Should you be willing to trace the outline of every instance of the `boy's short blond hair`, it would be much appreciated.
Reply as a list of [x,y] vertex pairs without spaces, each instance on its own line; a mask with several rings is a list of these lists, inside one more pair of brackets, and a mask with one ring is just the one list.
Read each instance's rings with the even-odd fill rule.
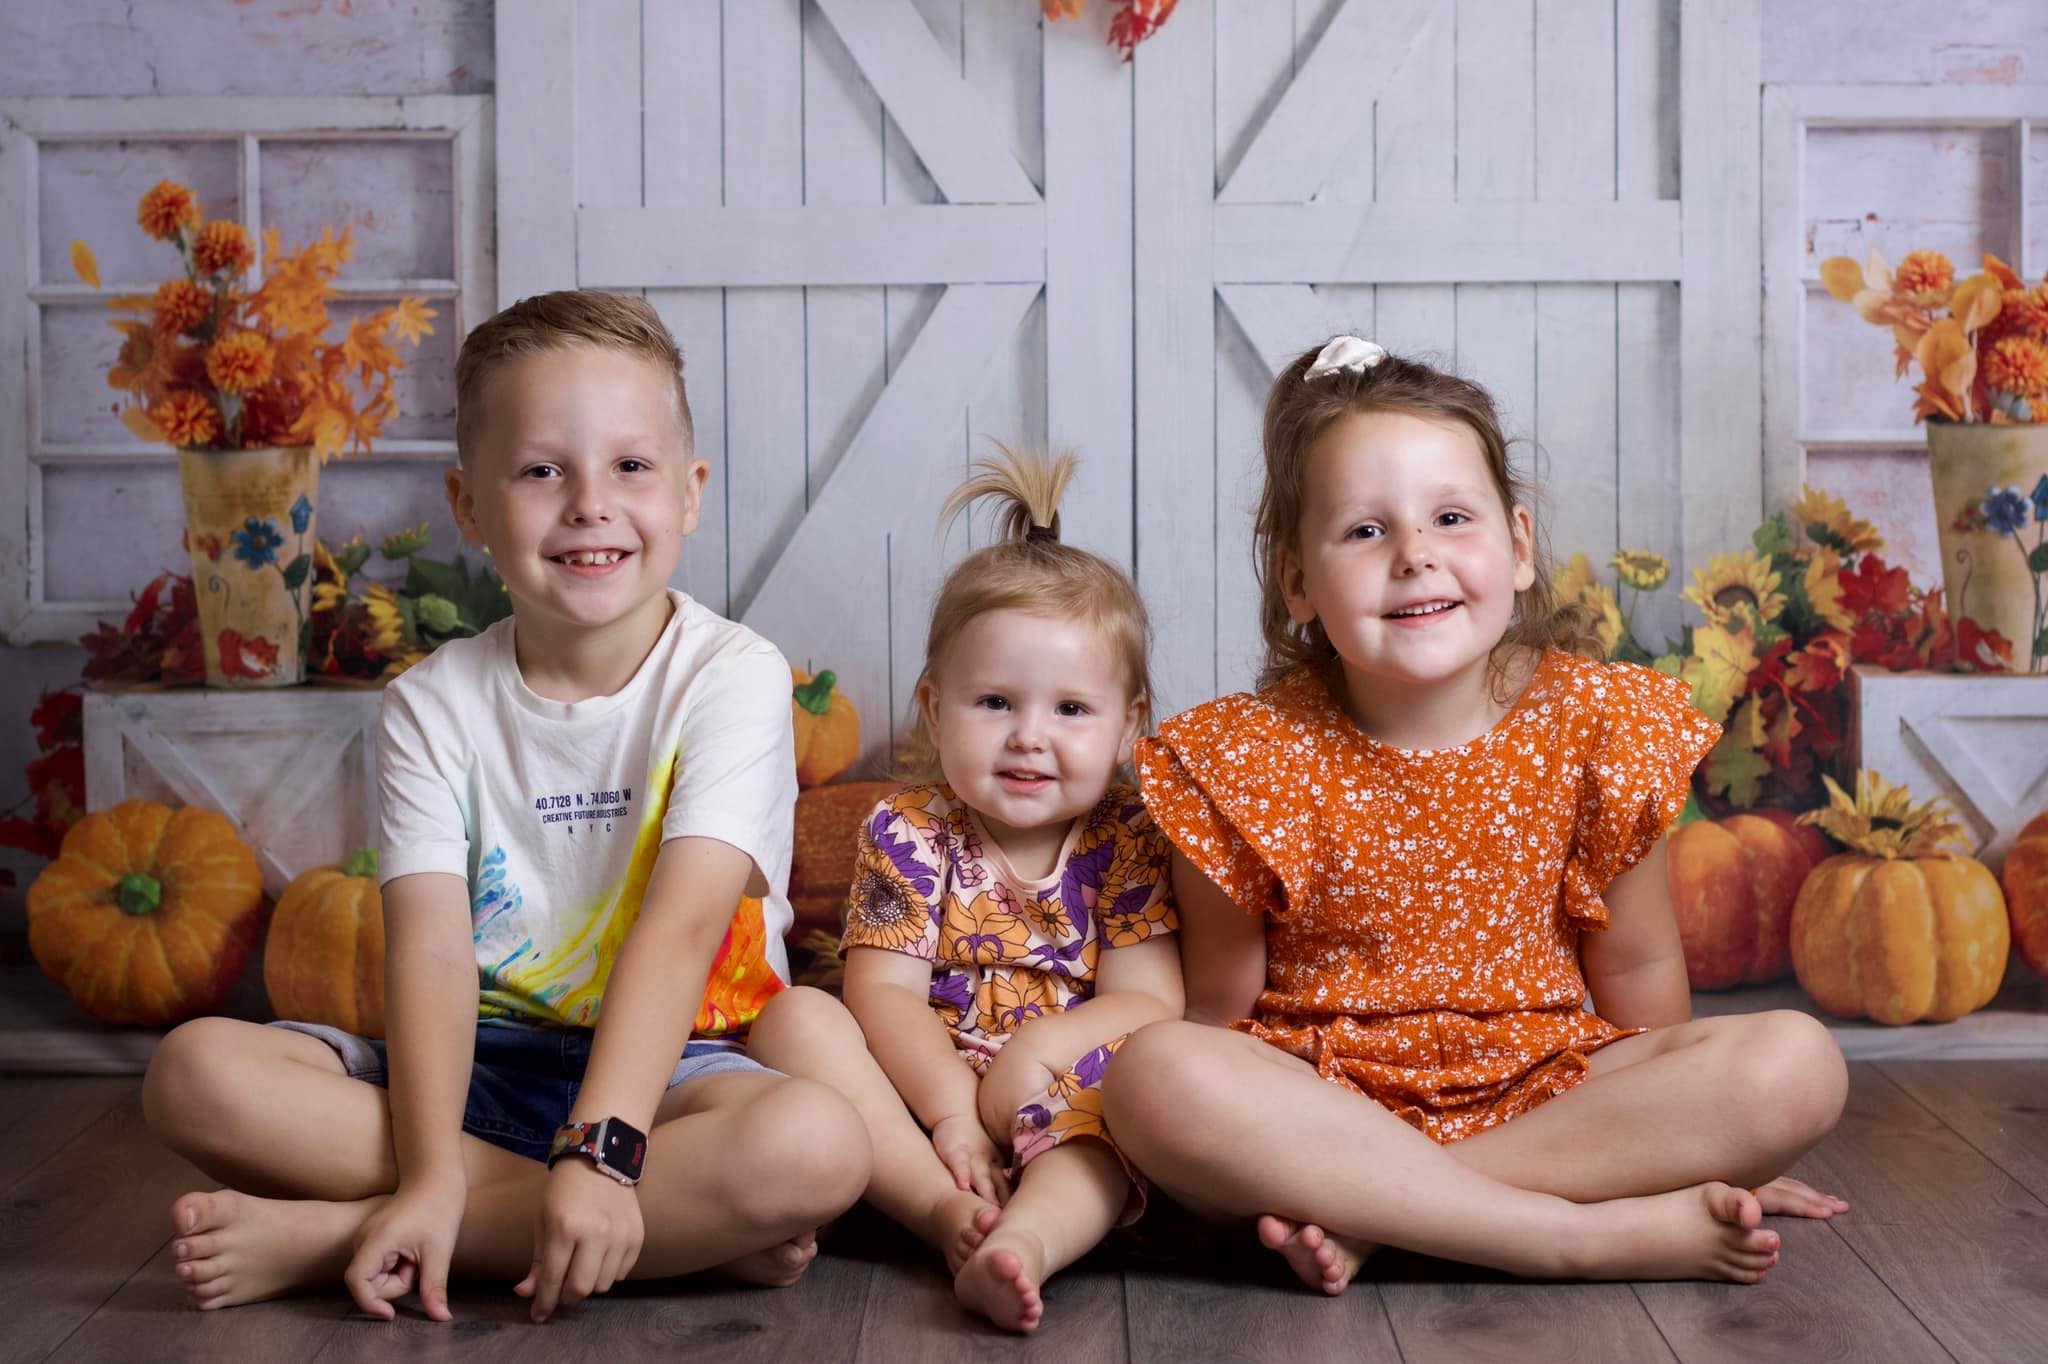
[[694,428],[685,385],[679,348],[655,309],[642,298],[591,290],[566,290],[530,296],[508,306],[472,330],[463,343],[456,366],[456,438],[460,462],[470,464],[485,414],[483,396],[490,375],[506,363],[526,356],[578,346],[589,346],[621,352],[656,364],[673,377],[677,415],[686,455],[694,453]]

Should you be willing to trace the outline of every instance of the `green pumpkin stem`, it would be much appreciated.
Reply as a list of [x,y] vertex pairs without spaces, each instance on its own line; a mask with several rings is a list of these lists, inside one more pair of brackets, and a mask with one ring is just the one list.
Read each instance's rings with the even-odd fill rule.
[[116,900],[122,912],[127,915],[138,916],[152,913],[160,907],[163,894],[163,884],[156,878],[145,873],[135,872],[124,876],[116,888]]
[[836,674],[828,669],[816,674],[810,682],[795,686],[793,692],[794,700],[812,714],[822,716],[829,712],[830,695],[836,682]]
[[356,850],[347,858],[342,867],[343,874],[350,877],[361,877],[374,878],[379,873],[379,849],[372,846]]

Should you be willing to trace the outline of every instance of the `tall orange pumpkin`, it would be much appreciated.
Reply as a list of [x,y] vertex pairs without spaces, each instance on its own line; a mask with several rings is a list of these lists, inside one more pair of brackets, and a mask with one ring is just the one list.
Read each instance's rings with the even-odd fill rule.
[[189,806],[175,811],[154,801],[127,801],[110,810],[88,814],[65,835],[58,857],[38,876],[27,897],[30,949],[41,968],[89,1012],[110,1022],[149,1025],[169,1023],[216,1007],[241,971],[261,929],[262,885],[255,857],[225,817]]
[[1676,828],[1668,838],[1668,881],[1686,962],[1689,983],[1700,990],[1776,981],[1791,973],[1791,916],[1800,888],[1809,872],[1830,854],[1827,839],[1785,810],[1763,809],[1717,821],[1698,820]]
[[1832,1013],[1893,1024],[1954,1019],[1984,1006],[1995,995],[2005,972],[2010,931],[2001,889],[1984,864],[1950,849],[1961,830],[1934,800],[1915,807],[1906,791],[1865,770],[1853,800],[1828,778],[1831,806],[1805,816],[1851,850],[1826,860],[1807,877],[1793,912],[1792,957],[1800,984],[1819,1006]]
[[264,981],[272,1009],[282,1018],[322,1023],[364,1036],[382,1038],[385,1034],[384,1002],[385,926],[377,878],[378,850],[368,847],[353,854],[342,866],[313,868],[291,881],[277,902],[264,945]]
[[827,669],[814,676],[793,668],[792,708],[799,787],[806,788],[823,785],[846,770],[858,757],[860,744],[858,715],[848,697],[835,689],[836,675]]
[[2048,976],[2048,811],[2032,818],[2022,829],[2003,867],[2003,885],[2014,946],[2027,966],[2039,975]]

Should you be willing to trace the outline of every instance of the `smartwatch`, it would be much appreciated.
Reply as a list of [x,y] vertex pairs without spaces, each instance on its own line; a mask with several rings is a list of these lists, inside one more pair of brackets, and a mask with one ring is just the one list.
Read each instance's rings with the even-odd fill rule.
[[610,1117],[597,1122],[565,1124],[555,1132],[547,1162],[550,1168],[565,1155],[587,1156],[598,1170],[627,1186],[635,1185],[641,1178],[646,1150],[646,1136],[620,1118]]

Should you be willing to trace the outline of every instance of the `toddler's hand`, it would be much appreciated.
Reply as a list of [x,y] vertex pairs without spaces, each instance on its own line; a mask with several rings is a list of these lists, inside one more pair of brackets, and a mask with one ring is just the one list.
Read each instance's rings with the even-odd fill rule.
[[513,1288],[516,1294],[532,1298],[531,1320],[545,1322],[560,1304],[576,1303],[595,1293],[606,1293],[632,1269],[643,1244],[644,1224],[635,1188],[622,1184],[580,1159],[559,1161],[549,1173],[535,1229],[533,1259],[528,1275]]
[[932,1130],[931,1138],[934,1150],[960,1189],[972,1192],[992,1204],[1000,1206],[1007,1202],[1010,1190],[1002,1154],[983,1129],[979,1119],[973,1114],[955,1114],[942,1119]]
[[355,1237],[355,1251],[344,1273],[344,1283],[361,1310],[387,1322],[396,1316],[392,1302],[417,1288],[428,1317],[439,1322],[453,1319],[446,1299],[449,1263],[466,1200],[465,1186],[459,1180],[401,1188],[365,1221]]

